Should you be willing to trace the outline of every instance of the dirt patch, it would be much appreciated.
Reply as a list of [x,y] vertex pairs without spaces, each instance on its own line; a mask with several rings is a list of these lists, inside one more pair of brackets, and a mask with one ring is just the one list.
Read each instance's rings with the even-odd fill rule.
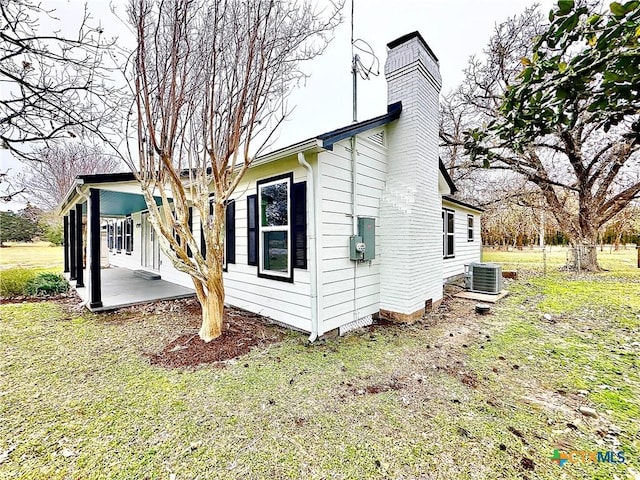
[[[283,328],[268,323],[268,319],[248,312],[233,308],[225,308],[224,333],[219,337],[207,343],[200,339],[195,329],[181,335],[169,343],[158,353],[147,353],[151,364],[169,368],[191,368],[204,364],[219,364],[246,354],[254,347],[263,346],[281,341],[285,333]],[[193,326],[199,324],[200,308],[190,303],[182,311],[186,317],[187,326]]]
[[450,375],[456,378],[462,383],[467,386],[471,388],[477,388],[479,381],[477,376],[474,372],[460,370],[454,366],[448,366],[441,369]]
[[535,468],[535,464],[533,460],[529,458],[525,457],[522,457],[521,461],[521,465],[523,469],[530,471],[533,471]]

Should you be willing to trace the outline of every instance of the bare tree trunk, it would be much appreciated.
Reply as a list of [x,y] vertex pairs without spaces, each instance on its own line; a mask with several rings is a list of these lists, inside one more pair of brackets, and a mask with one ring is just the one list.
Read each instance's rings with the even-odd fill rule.
[[570,238],[570,246],[574,254],[568,257],[567,269],[572,270],[595,272],[601,271],[597,258],[597,236],[584,236],[575,240]]
[[225,297],[223,279],[224,245],[222,234],[225,224],[225,204],[221,202],[214,202],[214,210],[212,232],[205,232],[205,236],[210,236],[211,240],[206,259],[209,272],[206,283],[200,289],[196,288],[198,295],[202,308],[202,323],[199,335],[202,340],[208,342],[220,336],[223,330],[224,312],[224,301]]
[[208,342],[222,335],[224,315],[224,293],[222,275],[222,270],[217,280],[214,275],[207,283],[207,293],[205,298],[200,301],[202,309],[202,324],[199,333],[200,338],[204,341]]

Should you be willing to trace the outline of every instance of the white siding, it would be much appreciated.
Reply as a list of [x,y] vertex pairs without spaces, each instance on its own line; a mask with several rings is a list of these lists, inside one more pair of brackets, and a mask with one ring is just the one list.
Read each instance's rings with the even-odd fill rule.
[[344,140],[334,145],[333,151],[322,152],[319,156],[320,167],[319,192],[320,201],[319,224],[321,281],[319,289],[320,307],[320,326],[321,334],[379,311],[380,283],[380,200],[385,184],[387,165],[385,147],[367,139],[385,130],[381,128],[365,132],[358,137],[357,149],[358,193],[357,216],[374,218],[376,225],[376,258],[370,262],[356,263],[349,259],[349,238],[352,234],[352,173],[350,140]]
[[[238,186],[232,197],[235,201],[236,255],[236,264],[227,264],[227,271],[224,275],[225,291],[225,302],[230,305],[263,315],[301,330],[311,331],[310,276],[308,269],[294,269],[293,283],[257,277],[257,267],[247,265],[247,196],[257,194],[256,181],[285,173],[293,172],[293,183],[306,181],[306,170],[300,166],[295,156],[269,164],[250,169]],[[316,159],[308,154],[307,161],[315,167]],[[194,221],[194,231],[201,223]],[[310,199],[306,201],[308,207]],[[197,234],[199,239],[199,229]]]
[[[454,203],[443,200],[442,204],[444,208],[454,211],[454,258],[443,259],[443,278],[445,281],[450,278],[464,273],[464,265],[474,262],[481,262],[481,243],[480,214],[477,212]],[[473,215],[474,219],[474,230],[473,241],[469,243],[467,232],[467,219],[468,215]]]
[[[294,283],[257,277],[257,267],[247,265],[247,196],[256,194],[256,181],[285,173],[293,172],[293,182],[306,181],[306,170],[300,166],[294,156],[274,163],[256,167],[249,170],[231,198],[235,201],[236,253],[236,264],[227,264],[227,270],[224,274],[225,294],[225,303],[268,317],[298,329],[306,331],[311,331],[310,288],[310,276],[308,270],[294,269]],[[133,269],[141,269],[141,251],[142,229],[135,226],[141,222],[141,215],[139,211],[131,216],[134,220],[134,250],[132,254],[110,252],[109,259],[112,265]],[[189,275],[175,269],[170,260],[161,251],[160,258],[160,274],[162,279],[188,287],[194,288]],[[198,212],[193,210],[193,233],[199,246],[201,224]],[[315,156],[307,155],[307,160],[317,169]]]

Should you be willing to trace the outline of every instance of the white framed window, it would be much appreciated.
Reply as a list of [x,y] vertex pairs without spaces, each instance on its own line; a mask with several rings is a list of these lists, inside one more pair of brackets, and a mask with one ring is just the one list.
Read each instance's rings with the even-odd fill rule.
[[258,181],[257,186],[259,256],[258,261],[258,276],[263,277],[293,282],[291,254],[291,200],[292,173]]
[[467,215],[467,236],[468,242],[473,242],[474,240],[474,216],[472,215]]
[[443,229],[443,258],[453,258],[455,253],[454,251],[455,241],[454,231],[455,217],[455,211],[447,209],[442,209]]

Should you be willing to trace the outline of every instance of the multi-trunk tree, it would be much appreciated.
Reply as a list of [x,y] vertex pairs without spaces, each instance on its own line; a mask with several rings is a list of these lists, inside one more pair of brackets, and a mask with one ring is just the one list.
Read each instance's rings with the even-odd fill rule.
[[[332,4],[324,10],[318,10],[314,2],[281,0],[177,0],[169,3],[157,0],[132,0],[129,6],[129,18],[136,36],[137,48],[132,58],[132,87],[135,97],[135,111],[131,118],[137,144],[128,163],[141,185],[149,210],[149,217],[154,229],[160,234],[161,248],[177,269],[191,276],[202,311],[201,339],[209,341],[222,334],[223,322],[224,289],[222,276],[225,214],[225,204],[258,153],[271,141],[273,133],[289,112],[286,100],[294,84],[305,77],[300,64],[319,55],[327,46],[334,28],[340,21],[341,4]],[[189,227],[189,207],[202,219],[206,257]],[[161,204],[157,206],[153,196],[161,197]]]
[[[524,20],[532,11],[499,27],[489,46],[489,57],[486,62],[472,63],[467,72],[467,80],[454,97],[454,107],[467,109],[465,132],[457,137],[444,129],[442,137],[448,143],[462,144],[470,163],[515,172],[537,187],[548,209],[579,255],[578,263],[582,269],[598,270],[596,244],[600,228],[640,195],[639,123],[640,105],[640,2],[613,3],[605,9],[591,5],[576,5],[570,0],[562,0],[550,16],[550,23],[535,36]],[[514,37],[527,35],[532,48],[528,53],[513,43]]]

